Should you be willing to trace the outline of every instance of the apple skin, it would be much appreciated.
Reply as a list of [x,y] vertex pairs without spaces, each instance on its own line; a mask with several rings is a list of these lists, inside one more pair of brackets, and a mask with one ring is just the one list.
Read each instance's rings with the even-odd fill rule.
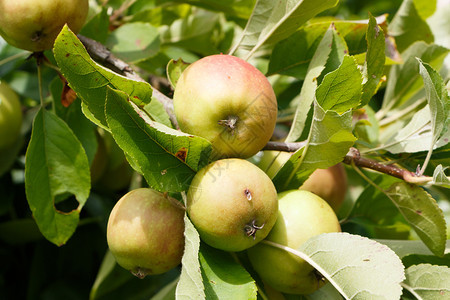
[[325,199],[336,212],[338,211],[345,199],[347,191],[348,184],[347,179],[345,168],[342,164],[337,164],[333,166],[326,169],[318,169],[313,172],[310,176],[303,184],[299,189],[306,190],[312,192],[322,198]]
[[242,159],[233,158],[215,161],[199,171],[192,180],[187,196],[187,212],[192,222],[198,231],[202,240],[211,246],[226,251],[241,251],[251,247],[266,237],[275,223],[278,213],[278,207],[277,192],[270,178],[254,164]]
[[76,33],[82,28],[86,19],[89,7],[88,0],[0,0],[0,35],[10,44],[18,48],[34,52],[44,51],[52,48],[55,40],[62,28],[67,23],[70,29]]
[[[348,181],[345,167],[340,163],[326,169],[316,169],[302,185],[299,189],[312,192],[327,201],[332,208],[336,211],[337,213],[345,200],[348,186]],[[263,151],[263,155],[258,165],[270,178],[274,178],[276,174],[293,153],[280,151]]]
[[142,278],[148,275],[161,274],[166,272],[180,264],[184,249],[184,210],[176,199],[166,198],[159,192],[146,188],[140,188],[127,193],[117,202],[110,214],[107,227],[107,240],[109,248],[119,265],[132,272],[135,276]]
[[0,81],[0,149],[8,149],[13,146],[20,136],[20,132],[23,118],[22,114],[21,105],[18,95],[11,89],[7,83]]
[[175,114],[181,130],[187,133],[200,136],[210,141],[213,147],[213,155],[214,159],[235,157],[242,158],[247,158],[256,154],[270,139],[274,130],[277,116],[277,100],[271,84],[264,75],[252,65],[241,59],[234,56],[220,54],[205,57],[195,62],[185,69],[178,80],[173,97]]
[[[302,190],[291,190],[279,194],[279,215],[277,221],[266,239],[267,240],[296,249],[309,239],[319,234],[333,232],[340,232],[341,230],[339,222],[333,210],[325,200],[310,192]],[[249,259],[253,267],[263,281],[275,289],[284,293],[293,294],[311,294],[325,283],[318,277],[314,268],[302,259],[285,251],[263,243],[260,243],[255,246],[247,250]]]

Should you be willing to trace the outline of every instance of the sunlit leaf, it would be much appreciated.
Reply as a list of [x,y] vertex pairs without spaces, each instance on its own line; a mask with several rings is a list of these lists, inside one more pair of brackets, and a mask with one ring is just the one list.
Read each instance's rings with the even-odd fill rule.
[[177,59],[179,60],[170,60],[166,68],[167,74],[168,79],[172,87],[175,89],[177,83],[179,78],[184,70],[190,65],[181,59]]
[[450,268],[446,266],[440,266],[428,264],[421,264],[417,265],[413,265],[405,270],[406,279],[402,285],[407,290],[411,292],[416,296],[417,295],[423,299],[447,299],[450,295]]

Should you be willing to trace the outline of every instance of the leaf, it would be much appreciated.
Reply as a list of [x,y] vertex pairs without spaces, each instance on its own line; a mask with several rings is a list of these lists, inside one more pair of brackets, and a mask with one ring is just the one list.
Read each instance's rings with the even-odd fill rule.
[[399,299],[402,291],[400,284],[404,279],[404,268],[401,261],[395,253],[386,246],[364,237],[342,232],[335,233],[325,233],[311,238],[307,241],[297,250],[266,241],[264,242],[273,246],[281,248],[305,260],[310,264],[336,288],[345,299]]
[[[434,147],[441,135],[441,134],[449,131],[450,121],[450,98],[444,84],[442,77],[428,64],[424,63],[418,58],[419,63],[420,73],[423,79],[427,100],[431,115],[431,129],[432,139],[427,158],[430,157]],[[426,167],[427,160],[423,167]]]
[[376,92],[384,72],[385,58],[384,50],[385,48],[385,36],[383,30],[378,26],[375,18],[371,14],[369,17],[369,24],[366,35],[367,45],[367,50],[364,73],[366,78],[366,80],[363,86],[360,108],[361,107],[365,106]]
[[325,111],[332,110],[341,113],[356,107],[359,103],[361,98],[362,80],[362,75],[358,68],[355,59],[349,56],[345,56],[339,68],[332,72],[326,74],[322,82],[316,91],[316,98],[318,103]]
[[160,42],[158,29],[148,23],[136,22],[132,23],[127,23],[114,30],[109,36],[106,42],[106,46],[119,58],[127,62],[138,62],[154,56],[159,50]]
[[[377,241],[388,246],[390,248],[402,259],[407,256],[414,254],[421,255],[432,255],[432,253],[426,245],[422,241],[416,240],[386,240],[388,239],[383,240],[377,239]],[[450,253],[450,240],[447,240],[446,245],[445,254]]]
[[166,72],[167,74],[168,79],[173,89],[174,88],[175,89],[179,78],[184,70],[189,66],[189,63],[184,62],[181,58],[177,60],[170,60],[167,66]]
[[307,21],[319,13],[336,5],[338,1],[334,0],[298,0],[286,2],[275,2],[268,0],[257,0],[255,6],[242,35],[240,39],[230,52],[232,55],[236,50],[240,46],[246,49],[252,49],[246,58],[248,58],[265,43],[275,43],[284,39],[291,35]]
[[[311,20],[311,24],[306,25],[287,38],[275,44],[270,59],[267,75],[280,74],[292,76],[300,79],[304,79],[309,65],[315,53],[321,49],[324,45],[319,45],[330,26],[338,32],[340,37],[348,47],[346,54],[352,55],[363,54],[367,51],[366,33],[368,29],[369,20],[342,21],[337,19],[335,20],[326,20],[324,21],[320,20]],[[382,15],[376,19],[380,23],[386,22],[386,16]],[[380,52],[374,52],[377,56],[384,53],[384,49]]]
[[427,23],[422,19],[417,10],[414,3],[414,0],[405,0],[400,7],[389,25],[388,30],[389,34],[394,37],[399,51],[402,52],[416,41],[420,41],[421,40],[427,43],[431,43],[435,40],[432,33]]
[[177,286],[179,279],[178,277],[177,279],[176,279],[165,286],[156,294],[149,300],[171,300],[175,299],[176,286]]
[[421,264],[417,265],[413,265],[405,270],[406,279],[402,285],[404,288],[420,299],[446,299],[450,294],[450,268],[446,266],[440,266],[428,264]]
[[300,94],[294,101],[298,103],[297,106],[293,122],[288,135],[285,141],[290,142],[297,141],[300,137],[306,125],[307,117],[314,99],[314,95],[318,84],[318,79],[327,67],[327,62],[333,65],[335,60],[340,60],[341,55],[343,57],[346,50],[346,46],[340,35],[336,31],[334,27],[330,26],[320,43],[308,67],[308,71],[302,86]]
[[316,168],[324,169],[341,162],[356,139],[352,134],[352,128],[351,123],[352,116],[351,111],[346,112],[341,115],[333,111],[329,111],[325,112],[317,103],[314,107],[314,114],[309,135],[306,146],[294,153],[278,172],[273,179],[278,192],[290,189],[296,189],[303,184],[303,183]]
[[257,288],[255,282],[248,273],[239,263],[235,261],[230,253],[224,252],[210,247],[205,244],[201,244],[199,256],[205,290],[207,299],[252,299],[257,300]]
[[200,247],[200,238],[198,233],[185,213],[184,222],[185,220],[185,248],[182,260],[182,267],[180,279],[176,288],[176,299],[190,299],[195,300],[206,299],[202,277],[198,255]]
[[83,27],[80,32],[81,35],[88,37],[97,41],[103,44],[105,44],[108,37],[110,22],[109,24],[108,8],[105,6],[103,6],[100,12],[90,19]]
[[121,90],[128,94],[133,101],[139,106],[143,106],[151,101],[152,89],[148,83],[131,80],[117,74],[101,66],[93,61],[89,56],[83,45],[66,25],[56,39],[54,49],[54,55],[58,65],[71,87],[83,101],[83,112],[94,123],[108,130],[105,115],[105,103],[107,87],[108,86]]
[[448,53],[448,49],[434,44],[427,44],[421,40],[411,45],[407,50],[402,53],[402,56],[404,63],[400,65],[396,65],[392,66],[388,76],[388,80],[386,86],[386,91],[383,99],[382,110],[377,113],[381,115],[395,114],[395,108],[401,109],[401,105],[406,106],[412,105],[408,101],[423,88],[423,83],[418,72],[419,64],[416,58],[418,57],[423,61],[428,63],[438,70],[442,64],[443,60]]
[[[50,241],[59,246],[64,245],[75,231],[78,224],[80,212],[89,195],[90,187],[90,181],[89,164],[86,154],[79,141],[67,125],[55,115],[41,108],[35,117],[31,137],[26,154],[25,173],[25,187],[27,199],[34,218],[42,234]],[[74,195],[78,203],[77,207],[69,212],[58,211],[55,206],[55,200],[68,194]]]
[[187,190],[190,182],[197,171],[206,164],[211,150],[211,144],[203,138],[192,136],[170,128],[149,119],[148,115],[133,104],[123,92],[109,89],[107,95],[107,99],[105,107],[108,125],[116,142],[133,162],[132,166],[140,166],[138,172],[141,172],[151,188],[164,192],[169,191],[174,192]]
[[438,165],[435,169],[433,175],[433,180],[432,184],[440,186],[447,188],[450,188],[450,181],[449,177],[446,176],[444,171],[450,167],[446,166],[445,169],[442,165]]
[[440,256],[444,254],[446,238],[446,225],[443,213],[433,198],[424,190],[420,187],[416,185],[403,182],[398,182],[393,184],[390,188],[385,191],[386,195],[392,200],[404,217],[413,228],[420,238],[435,255]]
[[231,16],[235,16],[240,18],[247,19],[251,15],[252,9],[254,5],[254,0],[175,0],[176,2],[189,3],[189,4],[224,13]]

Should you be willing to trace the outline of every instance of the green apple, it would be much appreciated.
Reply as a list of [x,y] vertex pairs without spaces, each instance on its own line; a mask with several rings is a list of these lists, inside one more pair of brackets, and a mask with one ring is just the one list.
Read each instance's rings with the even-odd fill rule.
[[[325,200],[310,192],[302,190],[291,190],[279,194],[279,216],[273,228],[266,239],[273,242],[296,249],[309,239],[319,234],[333,232],[340,232],[341,230],[339,222],[333,210]],[[290,294],[311,294],[325,283],[314,268],[302,259],[285,251],[263,243],[260,243],[255,246],[247,250],[250,261],[253,267],[263,281],[275,289],[282,292]]]
[[52,48],[54,41],[66,22],[70,29],[76,33],[82,28],[86,19],[89,7],[88,0],[0,0],[0,35],[10,44],[19,48],[34,52],[44,51]]
[[187,212],[192,222],[198,231],[203,241],[213,247],[227,251],[242,251],[254,245],[265,238],[275,223],[278,213],[278,206],[277,193],[273,184],[269,177],[255,165],[243,159],[232,158],[215,161],[199,171],[192,180],[187,196]]
[[214,158],[229,158],[233,157],[244,158],[251,157],[264,147],[271,137],[275,126],[277,115],[277,103],[275,94],[270,83],[264,75],[252,65],[241,59],[234,56],[220,54],[205,57],[195,62],[185,69],[178,80],[174,94],[174,111],[181,130],[185,132],[203,137],[212,142]]
[[112,210],[107,224],[107,240],[109,248],[119,265],[130,271],[136,276],[140,278],[150,275],[164,273],[180,264],[184,249],[184,210],[177,200],[169,198],[158,192],[147,188],[140,188],[127,193],[118,201]]
[[20,135],[20,131],[23,117],[22,114],[21,106],[18,95],[4,82],[0,82],[0,149],[9,149],[18,139]]
[[328,202],[333,209],[337,212],[341,206],[345,199],[348,187],[347,182],[347,177],[346,173],[345,168],[342,164],[337,164],[333,166],[326,169],[318,169],[313,172],[310,176],[303,184],[299,189],[310,191],[324,199]]

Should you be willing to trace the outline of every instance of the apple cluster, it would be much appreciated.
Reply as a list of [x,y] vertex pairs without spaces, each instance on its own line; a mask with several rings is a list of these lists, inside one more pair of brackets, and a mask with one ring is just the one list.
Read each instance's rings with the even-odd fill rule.
[[[183,253],[184,237],[183,233],[185,212],[197,230],[203,242],[220,250],[235,252],[246,251],[252,266],[264,283],[281,292],[297,294],[310,294],[324,284],[322,276],[311,266],[300,258],[261,241],[265,240],[296,249],[311,237],[323,233],[341,231],[340,225],[334,210],[326,201],[309,190],[330,193],[334,198],[336,190],[319,187],[313,182],[307,183],[299,189],[278,193],[271,178],[290,157],[288,153],[265,152],[259,166],[245,159],[261,151],[272,135],[277,117],[277,107],[275,93],[265,76],[250,64],[236,57],[227,55],[214,55],[203,58],[187,67],[178,80],[174,95],[175,114],[181,131],[203,137],[213,145],[212,162],[196,173],[187,192],[185,207],[168,195],[144,188],[131,191],[121,198],[112,210],[108,224],[107,238],[110,250],[119,264],[141,278],[149,274],[161,274],[180,264]],[[322,183],[331,181],[318,178]],[[336,210],[342,201],[335,205]]]

